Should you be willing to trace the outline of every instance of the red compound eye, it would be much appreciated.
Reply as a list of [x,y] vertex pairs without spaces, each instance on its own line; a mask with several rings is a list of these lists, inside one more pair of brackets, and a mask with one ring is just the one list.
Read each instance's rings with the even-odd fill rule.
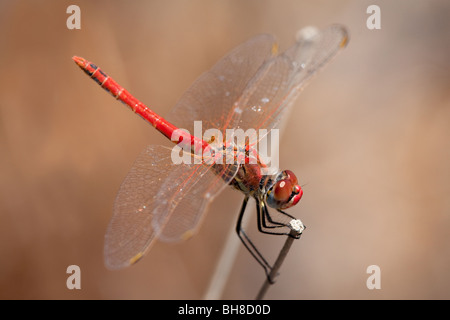
[[293,172],[289,170],[286,170],[284,171],[287,176],[287,180],[288,178],[292,184],[292,185],[296,185],[298,184],[298,180],[294,173]]
[[288,201],[291,195],[293,187],[291,181],[287,179],[279,181],[278,181],[274,187],[274,199],[277,201],[283,202]]

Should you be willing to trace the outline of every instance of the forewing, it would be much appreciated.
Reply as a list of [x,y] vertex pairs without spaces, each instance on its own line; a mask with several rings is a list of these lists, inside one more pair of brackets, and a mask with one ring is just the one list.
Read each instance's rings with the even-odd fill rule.
[[168,116],[168,120],[179,128],[187,129],[192,134],[194,134],[193,125],[195,120],[202,121],[203,130],[214,128],[220,130],[226,127],[226,120],[232,111],[236,103],[240,98],[251,80],[255,75],[261,66],[275,54],[276,50],[276,44],[273,36],[264,34],[258,35],[237,47],[219,61],[207,72],[200,76],[184,94]]
[[310,78],[335,56],[338,51],[345,46],[348,40],[348,35],[345,27],[334,25],[321,31],[313,31],[299,37],[296,43],[285,52],[265,62],[260,68],[254,77],[249,83],[237,104],[234,108],[233,119],[230,123],[230,127],[246,130],[250,128],[257,129],[264,128],[269,130],[277,127],[283,114]]

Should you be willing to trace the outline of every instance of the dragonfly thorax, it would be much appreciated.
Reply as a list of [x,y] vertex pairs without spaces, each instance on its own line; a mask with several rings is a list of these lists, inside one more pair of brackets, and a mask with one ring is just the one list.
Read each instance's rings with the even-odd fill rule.
[[229,142],[225,142],[222,146],[216,149],[216,151],[222,150],[224,158],[233,159],[234,163],[239,166],[236,174],[230,183],[230,185],[247,195],[253,196],[266,202],[268,206],[277,209],[287,209],[297,204],[303,195],[303,191],[298,183],[298,179],[292,171],[288,170],[281,171],[277,170],[275,174],[267,174],[267,166],[261,162],[257,150],[250,146],[241,147]]

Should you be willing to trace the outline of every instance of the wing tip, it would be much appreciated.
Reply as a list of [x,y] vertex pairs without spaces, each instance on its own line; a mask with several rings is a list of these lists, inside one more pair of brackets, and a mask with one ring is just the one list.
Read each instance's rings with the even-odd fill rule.
[[347,45],[349,41],[349,39],[348,34],[345,34],[342,40],[339,45],[340,48],[345,48]]
[[348,29],[344,25],[338,24],[334,24],[329,27],[332,28],[338,31],[341,35],[342,40],[341,41],[339,44],[339,48],[343,48],[346,47],[349,41],[349,33]]
[[186,231],[181,235],[181,239],[184,241],[190,239],[195,233],[196,232],[192,229]]
[[133,257],[129,260],[129,264],[132,265],[139,261],[144,255],[142,252],[137,253],[134,257]]

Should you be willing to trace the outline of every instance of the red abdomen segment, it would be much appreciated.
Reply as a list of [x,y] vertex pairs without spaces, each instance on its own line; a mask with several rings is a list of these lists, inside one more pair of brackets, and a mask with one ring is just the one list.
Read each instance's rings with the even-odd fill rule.
[[[179,129],[178,128],[154,112],[133,96],[125,89],[101,70],[101,69],[91,62],[89,62],[83,58],[74,56],[73,59],[81,69],[102,87],[117,99],[129,106],[134,112],[138,114],[169,139],[171,139],[175,130]],[[204,150],[208,145],[208,143],[194,136],[190,135],[191,144],[192,146],[196,145],[201,146]],[[172,141],[178,144],[183,138],[179,135],[175,135],[176,139]]]

